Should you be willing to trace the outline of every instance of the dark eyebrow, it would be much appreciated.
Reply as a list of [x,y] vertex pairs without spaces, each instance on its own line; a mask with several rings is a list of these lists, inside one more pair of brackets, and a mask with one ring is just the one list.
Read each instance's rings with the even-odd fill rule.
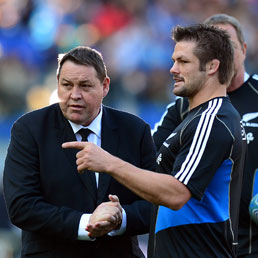
[[83,80],[81,81],[79,82],[81,83],[92,83],[91,80]]
[[[176,58],[176,60],[180,60],[178,61],[183,60],[189,61],[187,60],[189,60],[186,56],[182,55]],[[172,56],[172,60],[175,61],[175,58],[174,60]]]
[[[86,83],[92,83],[91,80],[83,80],[78,82],[81,84]],[[71,81],[65,78],[61,78],[63,79],[60,81],[65,82],[69,82]]]
[[67,82],[71,82],[70,81],[64,78],[62,78],[61,80],[63,83],[63,81]]

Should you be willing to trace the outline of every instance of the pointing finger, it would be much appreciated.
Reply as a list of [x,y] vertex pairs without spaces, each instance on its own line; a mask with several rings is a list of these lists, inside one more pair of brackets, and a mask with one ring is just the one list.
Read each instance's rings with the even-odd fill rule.
[[86,142],[82,142],[75,141],[71,142],[66,142],[62,144],[62,148],[68,148],[83,149],[86,145],[87,143]]

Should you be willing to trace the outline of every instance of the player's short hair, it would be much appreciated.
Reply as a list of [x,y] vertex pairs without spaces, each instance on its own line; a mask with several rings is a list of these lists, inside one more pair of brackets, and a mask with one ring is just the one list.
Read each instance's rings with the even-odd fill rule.
[[196,25],[188,26],[187,27],[177,26],[173,29],[172,34],[172,38],[176,43],[182,41],[191,41],[196,42],[196,46],[194,50],[194,55],[199,59],[200,63],[200,70],[203,71],[205,70],[205,66],[210,60],[216,59],[220,61],[220,64],[218,70],[218,78],[220,83],[223,84],[229,83],[232,77],[233,71],[233,67],[234,51],[230,39],[229,35],[223,30],[217,28],[213,26],[201,24]]

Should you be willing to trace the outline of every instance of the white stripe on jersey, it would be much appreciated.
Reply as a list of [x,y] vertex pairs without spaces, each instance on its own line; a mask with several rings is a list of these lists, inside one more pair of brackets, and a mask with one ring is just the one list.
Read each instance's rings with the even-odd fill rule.
[[258,74],[254,74],[252,77],[253,79],[258,80]]
[[223,101],[221,97],[220,99],[216,99],[209,101],[207,109],[202,112],[201,117],[196,130],[193,140],[188,153],[185,160],[182,165],[180,171],[174,176],[180,181],[186,185],[190,179],[201,159],[205,149],[212,127],[215,117]]

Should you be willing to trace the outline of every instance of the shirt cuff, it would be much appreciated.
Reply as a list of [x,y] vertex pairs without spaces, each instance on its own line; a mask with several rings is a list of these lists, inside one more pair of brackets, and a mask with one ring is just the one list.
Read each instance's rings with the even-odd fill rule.
[[126,231],[127,220],[126,213],[124,210],[124,209],[122,209],[122,222],[120,228],[116,230],[113,230],[107,234],[110,236],[114,236],[121,235]]
[[77,239],[80,240],[93,241],[96,239],[91,237],[87,234],[90,233],[85,229],[89,222],[90,216],[93,214],[83,214],[81,217],[78,230],[78,235]]

